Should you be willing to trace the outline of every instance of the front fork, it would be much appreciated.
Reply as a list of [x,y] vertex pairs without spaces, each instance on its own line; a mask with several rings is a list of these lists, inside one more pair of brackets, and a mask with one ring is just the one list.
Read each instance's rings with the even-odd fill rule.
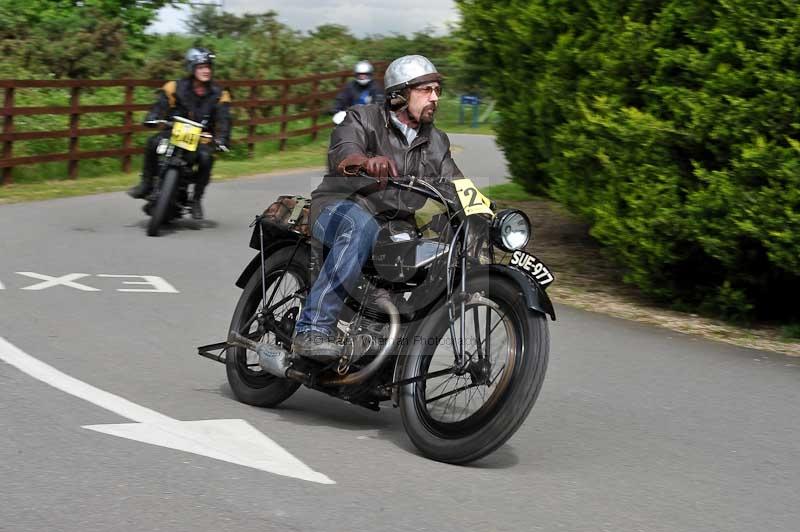
[[[456,236],[463,230],[464,234],[461,240],[459,263],[460,269],[460,290],[456,291],[450,281],[448,273],[448,290],[447,299],[449,323],[449,329],[452,345],[454,349],[454,365],[457,373],[463,374],[466,370],[469,360],[466,356],[466,348],[464,341],[466,334],[466,327],[465,316],[467,296],[467,254],[469,239],[470,219],[466,216],[464,221],[458,229]],[[456,343],[455,318],[455,304],[460,305],[460,334]],[[453,268],[449,259],[447,266],[449,272]]]

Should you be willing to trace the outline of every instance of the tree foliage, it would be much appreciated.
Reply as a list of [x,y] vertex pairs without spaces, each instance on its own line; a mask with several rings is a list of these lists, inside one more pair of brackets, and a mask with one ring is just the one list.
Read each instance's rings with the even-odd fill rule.
[[154,19],[158,9],[166,5],[177,4],[183,0],[28,0],[21,2],[14,0],[0,0],[0,52],[4,57],[2,75],[68,78],[93,77],[114,72],[114,68],[131,61],[148,41],[144,31]]
[[462,36],[469,36],[469,53],[485,72],[484,85],[497,98],[501,119],[498,139],[506,151],[514,177],[532,190],[546,191],[592,221],[594,235],[609,246],[628,268],[628,278],[651,293],[680,304],[713,310],[731,317],[764,316],[798,317],[795,300],[800,288],[800,3],[788,0],[458,0],[463,17]]

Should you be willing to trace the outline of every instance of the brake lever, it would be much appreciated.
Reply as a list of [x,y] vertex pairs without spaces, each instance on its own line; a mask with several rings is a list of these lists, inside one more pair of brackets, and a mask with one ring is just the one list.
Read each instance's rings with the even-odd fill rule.
[[172,126],[172,122],[165,120],[153,120],[149,121],[146,121],[142,123],[145,127],[152,128],[156,128],[162,125],[162,129],[166,129]]
[[[396,177],[387,177],[387,183],[397,185],[408,186],[414,184],[417,178],[414,176],[400,176]],[[371,176],[362,169],[361,169],[355,174],[359,177],[368,178],[377,181],[375,182],[380,182],[380,179],[375,177]]]

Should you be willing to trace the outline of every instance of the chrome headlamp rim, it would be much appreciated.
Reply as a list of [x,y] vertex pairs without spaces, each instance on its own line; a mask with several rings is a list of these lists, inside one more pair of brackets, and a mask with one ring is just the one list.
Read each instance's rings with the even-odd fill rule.
[[[523,211],[516,209],[506,209],[498,212],[492,221],[491,230],[491,235],[493,244],[505,251],[511,252],[525,248],[532,237],[531,224],[529,218]],[[522,245],[513,246],[506,242],[503,232],[503,227],[507,225],[513,216],[520,216],[524,222],[527,234]]]

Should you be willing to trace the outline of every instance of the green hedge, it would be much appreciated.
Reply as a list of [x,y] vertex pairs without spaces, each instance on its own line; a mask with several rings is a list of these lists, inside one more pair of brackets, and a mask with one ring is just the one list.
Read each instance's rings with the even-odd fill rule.
[[592,221],[592,233],[613,251],[627,268],[628,279],[649,292],[682,307],[711,311],[733,318],[760,317],[798,319],[797,300],[800,295],[800,25],[800,3],[788,0],[579,0],[459,0],[463,19],[462,36],[469,44],[471,56],[484,65],[486,89],[496,98],[500,117],[497,136],[508,157],[513,177],[531,190],[545,191]]

